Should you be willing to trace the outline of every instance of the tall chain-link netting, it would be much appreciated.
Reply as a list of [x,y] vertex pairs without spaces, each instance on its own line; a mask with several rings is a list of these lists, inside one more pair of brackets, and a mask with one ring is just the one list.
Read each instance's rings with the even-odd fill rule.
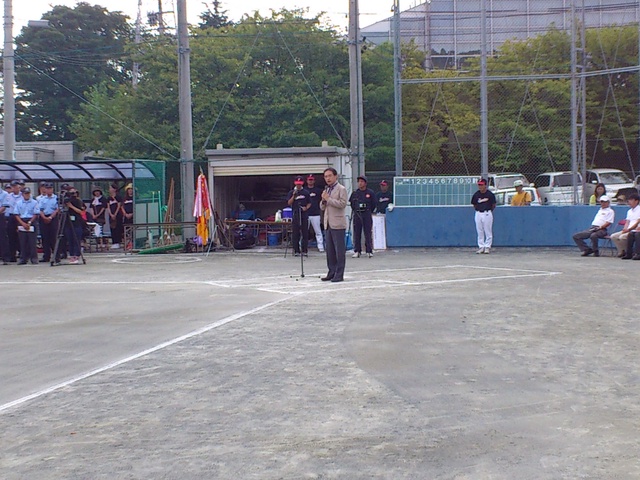
[[[403,170],[416,175],[478,175],[481,171],[481,78],[487,79],[488,161],[490,172],[521,172],[532,181],[542,172],[601,167],[618,168],[634,176],[639,170],[638,132],[639,124],[638,20],[640,16],[640,2],[619,0],[431,0],[401,13],[401,34],[403,45]],[[488,56],[485,77],[481,76],[481,15],[483,3],[486,9],[486,41]],[[575,144],[577,158],[572,158],[572,149]],[[368,38],[376,38],[368,27]]]

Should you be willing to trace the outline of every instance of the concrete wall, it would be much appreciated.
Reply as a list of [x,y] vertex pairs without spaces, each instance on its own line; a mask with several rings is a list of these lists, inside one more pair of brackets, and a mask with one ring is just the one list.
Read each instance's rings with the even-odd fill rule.
[[[522,247],[539,246],[568,246],[575,245],[572,239],[573,233],[589,228],[599,206],[570,206],[512,207],[507,206],[497,207],[494,213],[494,246]],[[387,243],[389,247],[412,247],[475,246],[477,237],[475,228],[473,207],[397,207],[386,215]],[[615,206],[616,221],[626,218],[627,206]]]

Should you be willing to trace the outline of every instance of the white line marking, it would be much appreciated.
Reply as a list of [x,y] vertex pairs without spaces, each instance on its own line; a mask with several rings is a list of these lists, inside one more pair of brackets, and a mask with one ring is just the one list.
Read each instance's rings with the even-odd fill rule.
[[37,398],[61,389],[88,378],[99,374],[176,344],[189,339],[200,335],[214,329],[252,314],[256,313],[285,301],[289,300],[292,296],[289,296],[246,311],[235,314],[181,336],[165,342],[128,357],[90,371],[70,379],[34,393],[23,397],[0,406],[0,414],[14,407],[16,407]]
[[134,265],[147,265],[151,264],[156,265],[181,264],[186,264],[190,263],[201,262],[202,259],[193,257],[179,258],[179,257],[173,260],[165,261],[166,260],[158,261],[155,259],[148,261],[142,260],[142,258],[150,258],[148,257],[137,257],[118,258],[111,260],[114,263]]

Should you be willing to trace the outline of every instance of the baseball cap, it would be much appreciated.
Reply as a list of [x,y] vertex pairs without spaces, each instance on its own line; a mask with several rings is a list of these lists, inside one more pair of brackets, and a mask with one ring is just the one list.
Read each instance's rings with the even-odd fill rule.
[[315,180],[315,178],[313,174],[309,174],[307,177],[307,180]]
[[479,185],[487,185],[487,181],[485,179],[481,178],[477,181],[478,186]]
[[4,189],[9,189],[11,188],[11,184],[10,183],[6,183],[4,186]]
[[513,187],[522,186],[523,186],[523,181],[521,180],[516,180],[513,185],[515,186]]
[[302,176],[297,176],[294,181],[294,185],[295,184],[303,185],[304,184],[304,180]]
[[610,202],[610,198],[607,196],[606,195],[602,195],[599,200],[601,202]]
[[368,184],[367,179],[366,177],[361,175],[362,176],[358,176],[357,179],[358,180],[363,180],[366,184],[367,182]]
[[53,188],[53,183],[51,182],[44,182],[44,185],[43,186],[47,188]]
[[29,187],[26,187],[23,189],[22,190],[23,195],[25,193],[29,193],[30,195],[31,191]]
[[11,186],[16,186],[21,184],[22,183],[18,180],[14,180],[12,181],[11,182]]
[[386,180],[382,180],[380,183],[381,186],[388,186],[388,182]]

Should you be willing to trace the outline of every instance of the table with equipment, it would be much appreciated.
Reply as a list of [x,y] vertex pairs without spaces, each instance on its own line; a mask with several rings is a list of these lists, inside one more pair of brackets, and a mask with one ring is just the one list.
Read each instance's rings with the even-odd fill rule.
[[233,240],[233,234],[234,230],[242,228],[250,230],[253,234],[256,241],[255,245],[259,246],[276,247],[282,245],[287,245],[289,241],[292,230],[291,221],[273,221],[251,220],[225,219],[224,222],[228,232],[229,238]]

